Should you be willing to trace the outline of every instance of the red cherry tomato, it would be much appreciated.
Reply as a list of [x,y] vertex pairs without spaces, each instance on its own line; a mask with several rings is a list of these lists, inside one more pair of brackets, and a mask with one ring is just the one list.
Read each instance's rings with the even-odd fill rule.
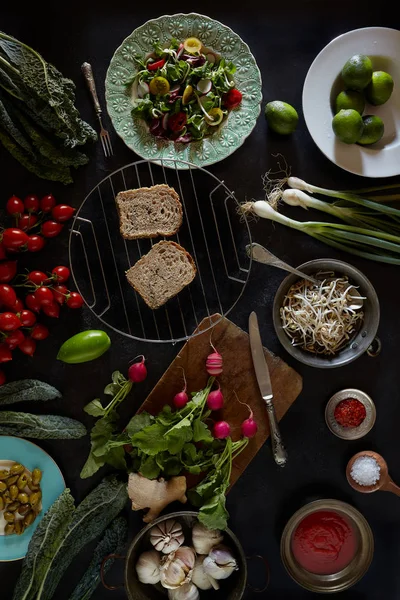
[[34,294],[28,294],[25,298],[25,303],[28,308],[29,309],[35,312],[39,313],[41,308],[41,304],[39,302],[36,298]]
[[24,333],[20,330],[15,330],[9,334],[5,340],[5,342],[10,349],[10,350],[14,350],[17,347],[24,341],[25,337]]
[[68,205],[64,205],[60,204],[55,206],[52,210],[52,216],[57,222],[62,223],[67,221],[71,219],[75,211],[75,209]]
[[243,97],[241,92],[235,88],[230,90],[224,95],[223,99],[223,103],[226,108],[231,109],[235,108],[235,107],[239,106],[242,101],[242,97]]
[[54,279],[58,282],[60,283],[64,283],[69,279],[70,275],[70,271],[68,267],[64,266],[58,266],[54,268],[53,267],[52,274],[54,275]]
[[0,370],[0,386],[4,384],[6,382],[6,378],[5,374],[3,370]]
[[24,205],[21,199],[13,195],[13,196],[9,198],[6,204],[6,209],[7,213],[13,216],[17,216],[20,214],[24,212]]
[[21,327],[21,321],[15,313],[9,312],[0,313],[0,331],[12,331],[17,329]]
[[36,349],[36,344],[35,340],[30,337],[26,337],[25,339],[18,347],[23,353],[29,356],[33,356],[34,353]]
[[45,325],[37,323],[38,324],[35,324],[31,331],[31,337],[36,340],[42,340],[46,339],[49,335],[49,331],[47,327]]
[[0,242],[0,260],[3,260],[7,258],[6,250],[5,249],[2,242]]
[[30,213],[28,214],[22,214],[18,220],[18,228],[23,229],[21,230],[26,231],[33,227],[37,222],[39,218],[35,215]]
[[31,213],[35,213],[38,212],[40,203],[39,202],[39,198],[35,195],[28,195],[24,200],[24,205],[26,210]]
[[21,323],[23,327],[31,327],[35,324],[36,320],[36,317],[34,313],[30,310],[25,309],[20,312],[19,317]]
[[72,309],[76,309],[81,308],[84,303],[84,301],[82,297],[79,293],[75,292],[71,292],[66,302],[67,306]]
[[54,300],[52,292],[49,288],[42,286],[35,290],[35,297],[42,307],[44,306],[42,305],[47,305],[52,304]]
[[36,285],[41,285],[48,280],[48,276],[44,273],[40,271],[31,271],[27,276],[27,281],[34,283]]
[[53,296],[55,301],[59,304],[61,305],[65,303],[67,294],[68,294],[68,290],[66,286],[64,285],[57,285],[52,288],[52,290]]
[[42,235],[46,238],[52,238],[58,236],[61,232],[63,228],[63,225],[55,221],[48,220],[50,221],[46,221],[42,224],[41,231]]
[[17,299],[16,294],[13,288],[10,286],[6,284],[0,284],[0,302],[4,304],[6,307],[11,308],[15,305]]
[[163,67],[166,61],[165,59],[160,59],[160,60],[150,63],[149,62],[146,66],[149,71],[155,71]]
[[180,112],[170,116],[168,122],[168,126],[173,132],[177,132],[181,131],[186,124],[187,120],[187,116],[185,112]]
[[49,194],[45,196],[40,200],[40,210],[45,213],[49,213],[56,204],[56,200],[52,194]]
[[41,308],[44,313],[48,316],[54,318],[58,318],[60,313],[60,305],[55,302],[53,302],[49,304],[43,304]]
[[39,251],[43,248],[45,244],[45,240],[42,236],[38,235],[31,235],[29,236],[28,237],[27,248],[29,252],[35,252]]
[[0,363],[4,363],[12,360],[12,355],[11,351],[8,346],[4,343],[3,343],[1,344],[0,345]]
[[6,249],[18,249],[27,243],[28,237],[25,232],[18,228],[8,228],[3,231],[3,244]]
[[24,304],[22,300],[18,298],[17,298],[15,303],[11,309],[13,312],[18,313],[24,310]]
[[14,277],[16,275],[17,269],[17,261],[5,261],[0,263],[0,282],[3,283],[7,283],[11,281]]

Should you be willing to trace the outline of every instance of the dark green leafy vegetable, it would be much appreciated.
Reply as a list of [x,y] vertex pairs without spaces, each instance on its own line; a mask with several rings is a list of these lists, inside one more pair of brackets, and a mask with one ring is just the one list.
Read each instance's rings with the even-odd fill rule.
[[12,404],[25,401],[44,401],[56,399],[62,397],[61,393],[54,387],[44,382],[32,379],[24,379],[18,381],[7,383],[0,386],[0,405]]
[[[117,517],[111,524],[105,532],[103,537],[97,545],[91,562],[86,571],[86,572],[68,600],[90,600],[100,581],[100,571],[104,558],[110,554],[118,554],[122,552],[125,546],[128,534],[128,526],[125,518],[121,517]],[[104,574],[108,571],[114,563],[114,559],[109,559],[104,567]]]
[[23,562],[22,570],[14,591],[13,600],[50,600],[54,595],[57,587],[65,571],[80,551],[90,542],[99,536],[122,510],[127,500],[126,483],[118,481],[115,477],[106,477],[75,509],[73,500],[69,490],[65,490],[48,511],[39,524],[30,542],[27,554]]
[[21,437],[41,439],[76,439],[85,436],[87,432],[85,426],[77,420],[67,417],[52,415],[37,415],[26,413],[10,411],[0,411],[0,435],[7,435]]

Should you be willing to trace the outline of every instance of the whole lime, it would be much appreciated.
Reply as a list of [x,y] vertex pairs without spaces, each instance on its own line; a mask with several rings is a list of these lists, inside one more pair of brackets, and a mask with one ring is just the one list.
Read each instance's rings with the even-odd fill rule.
[[357,142],[360,138],[363,132],[364,125],[363,124],[363,120],[359,112],[353,109],[341,109],[334,117],[332,121],[332,128],[336,136],[343,142],[347,144],[352,144]]
[[393,91],[394,85],[393,79],[389,73],[382,71],[376,71],[372,73],[372,78],[365,91],[367,99],[371,104],[376,105],[381,105],[388,101]]
[[297,111],[289,104],[285,102],[276,100],[268,103],[265,108],[265,113],[268,124],[271,129],[277,133],[283,135],[287,135],[293,133],[297,126],[299,117]]
[[344,82],[347,87],[353,90],[363,90],[371,81],[373,70],[372,62],[368,56],[362,54],[358,54],[351,57],[345,64],[342,69],[341,75]]
[[365,108],[365,99],[362,93],[352,90],[347,90],[339,93],[336,99],[335,104],[335,113],[338,113],[340,110],[353,109],[362,114]]
[[358,140],[358,144],[367,145],[372,144],[378,142],[382,137],[384,133],[384,124],[381,118],[375,115],[367,115],[363,117],[363,122],[364,126],[362,135]]

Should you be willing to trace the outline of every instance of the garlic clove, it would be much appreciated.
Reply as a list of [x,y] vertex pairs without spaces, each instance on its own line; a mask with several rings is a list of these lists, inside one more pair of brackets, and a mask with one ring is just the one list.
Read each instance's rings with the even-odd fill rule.
[[168,596],[169,600],[200,600],[200,595],[198,590],[196,586],[191,583],[188,583],[175,590],[168,590]]
[[152,528],[150,532],[150,541],[155,549],[165,554],[168,554],[178,549],[184,543],[184,536],[181,524],[173,519],[169,519],[162,522]]
[[223,535],[221,531],[217,530],[213,530],[207,529],[202,523],[198,522],[193,526],[192,532],[192,540],[193,546],[197,554],[203,555],[207,555],[213,547],[219,544],[223,541]]
[[219,586],[218,582],[205,572],[203,566],[204,559],[207,558],[204,556],[197,556],[196,561],[192,576],[192,582],[201,590],[208,590],[212,589],[218,590]]
[[217,580],[226,579],[238,568],[237,562],[233,556],[229,548],[222,545],[220,545],[213,548],[203,562],[203,568],[206,574]]
[[141,554],[136,564],[136,570],[138,578],[141,583],[147,584],[151,584],[156,585],[160,580],[160,557],[158,553],[154,550],[152,550]]
[[162,586],[168,589],[175,589],[191,581],[196,556],[192,548],[182,546],[162,559],[160,570],[161,571],[160,580]]
[[187,546],[182,546],[174,552],[174,559],[182,561],[182,562],[188,569],[192,570],[195,564],[196,556],[194,549]]

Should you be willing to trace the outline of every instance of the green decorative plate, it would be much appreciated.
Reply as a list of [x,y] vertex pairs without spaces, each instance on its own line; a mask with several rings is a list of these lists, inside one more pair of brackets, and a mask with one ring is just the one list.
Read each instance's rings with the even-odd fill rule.
[[[210,165],[224,159],[240,147],[253,130],[261,109],[262,92],[261,85],[261,75],[254,57],[246,43],[228,27],[206,16],[193,13],[164,16],[146,22],[125,39],[112,58],[107,72],[105,85],[107,109],[116,132],[133,151],[144,159],[155,161],[164,158],[181,159],[200,166]],[[134,55],[144,56],[152,51],[154,42],[168,43],[172,37],[182,41],[191,36],[195,36],[208,46],[236,65],[235,82],[236,86],[243,94],[242,104],[230,113],[223,125],[211,136],[200,141],[184,144],[166,140],[159,140],[149,133],[147,125],[143,120],[132,117],[130,87],[127,83],[131,81],[137,70]],[[181,170],[189,167],[184,163],[177,163]]]

